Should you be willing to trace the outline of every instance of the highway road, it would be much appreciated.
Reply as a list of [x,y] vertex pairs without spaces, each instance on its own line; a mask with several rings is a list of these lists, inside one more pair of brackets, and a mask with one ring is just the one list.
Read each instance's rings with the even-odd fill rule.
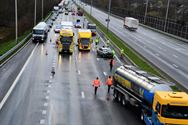
[[[177,81],[183,86],[187,89],[188,89],[188,59],[188,44],[179,40],[170,37],[154,31],[143,27],[139,25],[139,29],[135,32],[132,32],[127,29],[126,30],[123,26],[123,20],[111,16],[110,18],[110,22],[109,29],[118,36],[126,43],[152,63],[163,71]],[[104,25],[106,26],[105,18],[106,20],[108,15],[104,12],[98,9],[93,7],[92,12],[92,16],[93,16],[100,22]],[[88,5],[84,7],[87,12],[90,13],[90,6]]]
[[[32,42],[0,69],[0,102],[4,98],[7,91],[14,81],[16,85],[12,92],[5,102],[3,106],[0,110],[0,124],[3,125],[140,125],[140,123],[138,109],[134,109],[129,106],[125,107],[113,100],[112,93],[112,89],[110,94],[107,94],[107,86],[104,84],[107,77],[111,74],[108,63],[109,60],[96,57],[96,51],[94,48],[89,52],[79,52],[76,46],[75,46],[73,55],[58,55],[57,49],[55,46],[55,40],[58,35],[53,32],[54,25],[52,29],[49,33],[47,41],[44,43],[36,44]],[[98,75],[102,82],[101,88],[100,87],[96,96],[94,96],[94,90],[91,84],[92,82]],[[60,23],[61,20],[70,21],[74,21],[76,18],[70,15],[61,14],[55,22],[55,24]],[[56,72],[53,78],[51,72],[52,67],[55,67]],[[114,67],[116,67],[120,65],[117,59]],[[77,34],[77,29],[75,29],[75,34]],[[101,41],[100,46],[104,45]],[[77,35],[75,35],[75,43],[76,39]],[[49,42],[51,38],[53,42]]]

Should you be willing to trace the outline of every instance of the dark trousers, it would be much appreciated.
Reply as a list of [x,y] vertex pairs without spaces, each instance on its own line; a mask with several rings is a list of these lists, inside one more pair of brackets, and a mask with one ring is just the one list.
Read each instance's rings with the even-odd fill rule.
[[108,94],[110,91],[111,85],[108,85]]
[[110,64],[110,71],[112,71],[113,66],[114,65]]
[[96,95],[98,87],[95,87],[95,91],[94,89],[95,92],[95,96]]

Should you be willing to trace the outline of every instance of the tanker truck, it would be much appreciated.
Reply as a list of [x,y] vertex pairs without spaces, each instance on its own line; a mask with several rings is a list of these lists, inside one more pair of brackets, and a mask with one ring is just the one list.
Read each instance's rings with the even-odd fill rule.
[[121,103],[125,106],[128,105],[137,106],[140,110],[140,119],[147,125],[188,125],[188,94],[184,92],[174,92],[171,90],[170,83],[165,81],[160,78],[150,74],[134,66],[128,65],[124,65],[119,67],[118,67],[114,73],[113,77],[114,93],[113,92],[114,99]]

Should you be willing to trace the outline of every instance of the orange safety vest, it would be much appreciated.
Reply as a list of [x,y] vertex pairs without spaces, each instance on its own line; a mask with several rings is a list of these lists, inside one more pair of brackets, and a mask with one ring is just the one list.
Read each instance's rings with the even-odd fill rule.
[[108,78],[106,82],[107,85],[112,85],[113,84],[112,79],[113,78]]
[[100,80],[93,80],[93,83],[94,87],[99,87],[100,85]]

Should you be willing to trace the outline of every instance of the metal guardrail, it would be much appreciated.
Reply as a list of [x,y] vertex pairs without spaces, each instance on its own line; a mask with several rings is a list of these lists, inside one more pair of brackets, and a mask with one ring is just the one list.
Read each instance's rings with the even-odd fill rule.
[[[9,60],[11,59],[9,58],[12,58],[14,56],[14,52],[16,55],[16,52],[14,51],[18,50],[17,53],[19,50],[19,48],[23,49],[21,48],[24,44],[24,42],[26,46],[30,41],[29,38],[31,37],[32,33],[29,33],[24,39],[15,46],[8,51],[4,54],[1,56],[0,57],[0,63],[1,61],[0,66],[1,67]],[[52,12],[43,20],[45,21],[50,18],[50,17],[52,13]],[[25,42],[28,40],[28,41],[26,44]],[[11,56],[12,54],[13,56]],[[8,59],[6,59],[7,57]]]
[[[0,57],[0,62],[4,60],[14,52],[24,44],[26,40],[27,40],[31,37],[31,33],[27,35],[24,39],[11,49],[1,56]],[[0,64],[0,66],[1,66],[1,65]]]

